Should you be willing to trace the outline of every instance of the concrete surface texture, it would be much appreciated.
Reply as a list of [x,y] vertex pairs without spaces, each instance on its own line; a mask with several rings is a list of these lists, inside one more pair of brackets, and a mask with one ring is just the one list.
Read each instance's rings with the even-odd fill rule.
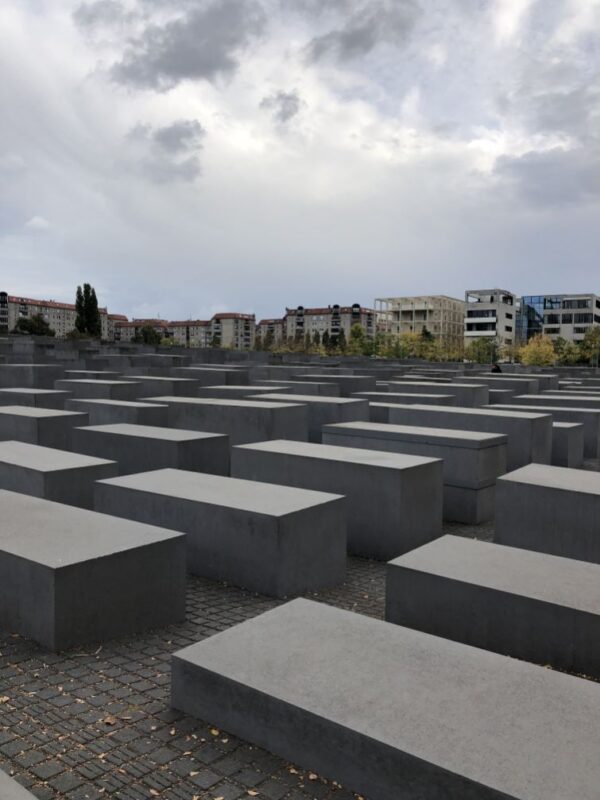
[[72,441],[72,431],[74,427],[87,424],[88,420],[88,413],[82,412],[66,411],[42,408],[35,406],[18,406],[0,406],[0,440],[11,439],[61,449],[69,449]]
[[81,399],[72,399],[67,401],[66,407],[70,410],[83,411],[88,412],[90,425],[98,425],[122,423],[137,424],[144,424],[156,426],[166,426],[168,422],[168,407],[157,403],[109,400]]
[[22,388],[8,388],[0,389],[0,405],[8,405],[31,406],[43,408],[63,410],[66,400],[72,396],[70,392],[51,389]]

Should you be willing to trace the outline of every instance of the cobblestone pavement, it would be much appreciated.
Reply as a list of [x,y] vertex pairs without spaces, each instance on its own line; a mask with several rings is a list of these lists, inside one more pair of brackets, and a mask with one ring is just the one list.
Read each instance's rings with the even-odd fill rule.
[[[127,800],[233,800],[251,797],[267,800],[348,800],[355,795],[285,761],[196,719],[172,711],[169,706],[169,665],[171,652],[275,607],[278,601],[199,578],[188,578],[187,622],[142,635],[54,655],[15,634],[0,636],[0,766],[42,800],[61,798],[84,800],[112,797]],[[383,617],[385,564],[363,559],[349,558],[347,580],[340,588],[310,595],[320,601],[374,617]],[[452,524],[444,526],[447,533],[491,539],[492,525],[464,526]]]

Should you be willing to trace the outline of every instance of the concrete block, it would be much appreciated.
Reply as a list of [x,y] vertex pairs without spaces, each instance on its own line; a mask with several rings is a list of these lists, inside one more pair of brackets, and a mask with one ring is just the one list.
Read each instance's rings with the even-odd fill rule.
[[0,488],[66,504],[88,508],[93,508],[93,483],[97,480],[118,475],[117,466],[115,462],[72,453],[61,450],[15,441],[0,441]]
[[358,392],[352,395],[353,398],[368,400],[370,403],[385,404],[423,404],[453,406],[456,405],[456,399],[454,395],[448,394],[429,394],[403,393],[391,391],[377,391],[373,392]]
[[390,562],[387,567],[386,586],[386,619],[397,624],[516,658],[600,679],[600,565],[453,536],[444,536]]
[[573,468],[582,468],[584,459],[584,447],[583,424],[570,422],[553,422],[552,431],[552,453],[551,464],[555,466],[561,466]]
[[532,461],[540,463],[550,463],[552,440],[552,420],[550,416],[533,412],[511,411],[484,408],[443,407],[427,405],[404,405],[391,408],[389,418],[391,424],[412,425],[505,434],[508,438],[507,447],[507,469],[512,470]]
[[0,366],[0,388],[39,388],[52,389],[56,380],[60,379],[64,374],[64,367],[52,364],[29,364],[5,363]]
[[185,614],[185,535],[7,491],[0,491],[0,627],[32,638],[46,648],[56,650],[124,635],[132,636],[146,629],[183,621]]
[[270,611],[173,654],[171,705],[336,782],[373,800],[597,800],[600,781],[599,741],[600,693],[593,682],[302,598]]
[[453,395],[456,399],[456,405],[463,407],[478,407],[489,403],[489,390],[487,386],[467,383],[437,383],[429,381],[404,380],[402,381],[389,381],[389,388],[390,392],[407,393]]
[[215,580],[228,582],[261,593],[278,597],[292,596],[333,586],[344,580],[346,551],[345,498],[335,495],[180,470],[166,469],[97,482],[95,504],[96,510],[143,522],[147,521],[187,533],[187,561],[190,572]]
[[341,397],[350,397],[355,393],[361,391],[374,391],[376,388],[376,380],[375,376],[355,375],[327,374],[303,373],[297,373],[291,378],[304,381],[334,383],[339,386]]
[[478,525],[493,518],[495,509],[495,483],[498,476],[506,472],[507,448],[507,437],[504,435],[445,429],[358,422],[325,426],[323,430],[323,440],[325,444],[390,452],[443,460],[443,519]]
[[65,406],[66,400],[72,396],[70,392],[50,389],[15,388],[0,389],[0,406],[7,405],[26,406],[59,410],[63,410]]
[[78,370],[66,370],[64,374],[64,379],[77,380],[118,380],[122,378],[122,373],[117,371],[105,370],[92,370],[80,369]]
[[103,380],[60,380],[55,382],[55,388],[60,390],[69,391],[75,399],[83,398],[132,401],[138,397],[141,387],[141,383],[122,380],[115,381]]
[[308,435],[308,424],[306,406],[295,403],[280,403],[255,400],[232,400],[201,398],[182,398],[165,396],[148,398],[148,401],[168,406],[168,426],[176,428],[228,434],[232,445],[278,438],[289,438],[306,440]]
[[193,378],[174,377],[142,376],[143,375],[135,376],[129,374],[124,376],[125,380],[135,381],[140,385],[136,387],[135,398],[142,398],[162,394],[176,396],[197,396],[198,390],[200,386],[200,382]]
[[596,395],[582,394],[578,393],[572,394],[557,391],[554,393],[548,393],[544,392],[536,395],[516,395],[514,398],[514,404],[535,405],[549,405],[568,408],[587,408],[595,410],[600,410],[600,396]]
[[197,396],[203,398],[232,399],[244,400],[261,395],[268,395],[273,393],[285,391],[285,387],[274,384],[270,386],[262,385],[226,385],[204,386],[198,390]]
[[[340,422],[365,421],[369,420],[369,403],[365,399],[286,394],[275,393],[268,396],[269,402],[281,402],[300,403],[306,406],[308,425],[308,438],[310,442],[320,443],[322,439],[322,426]],[[248,400],[259,399],[259,396],[250,396]]]
[[514,398],[515,394],[514,390],[500,389],[492,389],[492,387],[489,391],[489,405],[494,405],[505,404],[509,402]]
[[229,441],[226,435],[123,423],[119,424],[83,427],[74,429],[72,449],[76,452],[116,461],[119,467],[119,476],[158,469],[170,468],[204,472],[221,475],[229,475]]
[[372,558],[387,559],[412,548],[441,534],[442,508],[442,465],[439,460],[349,448],[281,440],[253,444],[232,448],[232,475],[236,477],[309,489],[318,489],[346,496],[347,510],[348,552]]
[[250,383],[248,370],[233,368],[219,368],[215,366],[207,367],[191,366],[189,367],[179,367],[173,368],[171,372],[173,376],[185,378],[191,378],[198,381],[200,386],[221,385],[225,384],[238,385],[247,385]]
[[168,406],[147,402],[83,399],[67,400],[67,409],[87,412],[89,416],[89,425],[115,424],[120,423],[148,425],[161,427],[168,426]]
[[532,464],[500,478],[497,483],[495,537],[497,543],[600,564],[600,473],[536,464]]
[[0,440],[15,440],[48,447],[54,447],[60,449],[69,449],[72,441],[72,432],[74,427],[88,424],[88,415],[83,412],[64,411],[28,406],[0,406]]
[[[391,424],[391,413],[394,408],[405,405],[400,399],[394,402],[378,401],[370,401],[369,406],[369,421],[376,423]],[[427,396],[414,394],[415,395],[405,395],[410,398],[407,402],[408,405],[418,405],[422,404],[429,405],[454,405],[456,401],[456,397],[449,395],[435,395]],[[432,401],[428,400],[431,396],[435,399]]]
[[284,391],[290,394],[313,395],[311,394],[335,397],[340,397],[340,389],[338,385],[330,382],[326,383],[296,380],[276,381],[278,380],[262,380],[258,379],[253,383],[267,386],[281,386]]
[[516,394],[537,394],[540,390],[540,382],[537,375],[520,376],[503,374],[500,375],[490,373],[486,374],[478,374],[474,376],[472,380],[483,383],[491,389],[503,389],[512,391]]

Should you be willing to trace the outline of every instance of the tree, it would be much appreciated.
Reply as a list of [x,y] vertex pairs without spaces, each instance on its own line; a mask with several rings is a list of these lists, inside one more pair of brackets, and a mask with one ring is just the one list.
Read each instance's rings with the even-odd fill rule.
[[434,335],[430,332],[426,326],[425,324],[421,332],[421,339],[424,341],[429,342],[433,342],[435,339]]
[[259,351],[263,350],[263,341],[262,337],[259,332],[255,335],[254,348],[255,351]]
[[267,330],[264,338],[262,347],[264,351],[269,351],[273,348],[274,340],[274,335],[271,330]]
[[562,337],[558,337],[553,341],[553,345],[557,362],[562,365],[572,365],[577,363],[580,359],[582,354],[579,346],[573,342],[568,341]]
[[304,340],[304,352],[308,354],[311,350],[311,337],[309,332],[308,331],[305,335]]
[[19,318],[14,329],[14,333],[20,334],[55,337],[55,332],[41,314],[39,313],[29,318],[25,317]]
[[76,314],[75,329],[81,333],[97,338],[101,336],[101,322],[95,290],[89,283],[84,283],[82,287],[78,286],[76,292],[75,306],[76,310]]
[[139,330],[134,338],[134,342],[150,345],[161,345],[161,336],[152,325],[144,325]]
[[318,330],[316,330],[313,335],[313,347],[318,351],[321,345],[321,338],[320,334]]
[[81,286],[77,286],[75,304],[76,314],[75,329],[81,334],[86,334],[86,318],[83,294]]
[[583,340],[581,343],[581,354],[594,366],[597,368],[600,356],[600,325],[595,325],[587,329]]
[[364,353],[366,337],[363,326],[359,323],[355,323],[350,330],[349,345],[348,343],[347,353],[354,355],[360,355]]
[[329,351],[331,347],[331,342],[329,333],[326,329],[323,333],[321,341],[322,341],[322,344],[326,351]]
[[554,364],[556,357],[552,341],[548,336],[540,335],[536,335],[531,338],[525,346],[521,348],[520,355],[522,363],[529,366],[548,366]]
[[465,349],[465,358],[469,361],[483,364],[488,363],[492,363],[498,360],[498,344],[495,339],[481,338],[476,338],[469,342]]

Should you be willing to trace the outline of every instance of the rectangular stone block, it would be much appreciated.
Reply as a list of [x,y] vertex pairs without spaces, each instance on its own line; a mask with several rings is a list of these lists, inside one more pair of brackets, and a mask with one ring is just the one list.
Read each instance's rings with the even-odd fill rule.
[[507,469],[512,470],[532,461],[540,463],[550,463],[552,440],[552,420],[550,416],[533,412],[511,411],[484,408],[443,407],[427,405],[402,405],[390,409],[389,418],[391,424],[412,425],[505,434],[508,438],[507,447]]
[[341,397],[351,397],[353,393],[361,391],[374,391],[376,388],[376,380],[375,376],[355,375],[329,374],[303,373],[298,373],[291,378],[305,381],[334,383],[339,386]]
[[46,648],[60,650],[90,642],[96,642],[119,636],[132,636],[143,630],[182,621],[185,615],[185,535],[7,491],[0,491],[0,627],[32,638]]
[[[422,404],[429,405],[454,405],[456,401],[456,397],[449,395],[434,395],[428,396],[415,394],[413,395],[405,395],[408,399],[406,404],[399,399],[394,402],[378,401],[369,401],[369,421],[375,423],[391,424],[391,411],[398,406],[409,405],[418,405]],[[434,398],[432,401],[428,398]]]
[[509,403],[514,397],[515,393],[513,390],[501,389],[489,389],[489,405],[496,405]]
[[540,390],[540,382],[537,375],[520,376],[503,374],[502,375],[492,374],[478,374],[472,377],[475,380],[486,385],[491,389],[504,389],[513,391],[516,394],[537,394]]
[[0,440],[15,440],[48,447],[54,447],[60,449],[69,449],[72,441],[72,432],[74,427],[88,424],[88,415],[83,412],[64,411],[41,408],[30,406],[0,406]]
[[14,388],[0,389],[0,406],[7,405],[25,406],[59,410],[63,410],[65,406],[66,400],[72,396],[70,392],[50,389]]
[[268,395],[273,393],[285,391],[285,387],[276,385],[269,386],[263,385],[217,385],[213,386],[202,386],[195,395],[202,398],[233,399],[244,400],[249,399],[258,395]]
[[383,391],[379,390],[374,392],[358,392],[352,395],[353,398],[368,400],[372,404],[426,404],[452,406],[456,405],[456,398],[450,394],[432,394],[402,393],[391,391]]
[[292,596],[333,586],[343,581],[345,573],[346,545],[345,499],[335,494],[316,492],[180,470],[166,469],[96,483],[95,507],[98,511],[163,526],[186,533],[188,569],[193,573],[215,580],[229,582],[247,589],[276,597]]
[[69,391],[75,399],[84,398],[131,401],[135,400],[139,395],[141,384],[136,382],[121,380],[116,381],[102,380],[60,380],[55,382],[55,388],[60,390]]
[[52,389],[56,380],[60,379],[64,374],[64,367],[59,365],[49,364],[29,364],[5,363],[0,366],[0,388],[39,388]]
[[79,380],[118,380],[122,378],[122,373],[117,371],[105,370],[93,370],[81,369],[79,370],[66,370],[64,374],[64,379]]
[[250,383],[248,370],[233,368],[219,368],[215,366],[207,367],[192,366],[188,367],[176,367],[171,370],[172,375],[177,377],[190,378],[198,381],[200,386],[221,385],[225,384],[240,385],[247,385]]
[[296,380],[290,380],[280,381],[274,380],[258,379],[253,383],[267,386],[281,386],[283,390],[290,394],[313,395],[319,395],[335,397],[340,397],[340,389],[338,385],[330,382],[325,383]]
[[504,435],[445,429],[358,422],[325,426],[323,430],[323,440],[325,444],[354,448],[363,448],[443,460],[443,519],[471,524],[479,524],[493,518],[495,509],[495,483],[498,476],[506,472],[506,456],[507,439]]
[[600,781],[599,743],[600,693],[595,683],[476,648],[300,598],[175,653],[172,662],[172,706],[332,780],[373,800],[597,800]]
[[532,464],[500,478],[497,483],[495,536],[493,540],[497,543],[600,564],[600,473],[538,464]]
[[388,563],[386,581],[386,619],[397,624],[516,658],[593,677],[600,678],[600,566],[588,563],[456,536],[444,536]]
[[548,393],[544,392],[536,395],[516,395],[514,398],[514,404],[535,405],[549,405],[562,407],[585,408],[596,410],[600,410],[600,396],[579,393],[573,394],[557,391],[553,393]]
[[115,462],[72,453],[61,450],[15,441],[0,441],[0,488],[66,504],[88,508],[93,508],[93,485],[96,480],[113,477],[119,473]]
[[236,477],[309,489],[323,490],[346,496],[347,510],[348,552],[379,559],[387,559],[412,548],[441,534],[442,508],[442,465],[439,460],[349,448],[281,440],[253,444],[232,448],[232,475]]
[[76,428],[73,433],[73,450],[79,453],[117,461],[120,475],[124,475],[158,469],[170,468],[204,472],[221,475],[229,475],[229,441],[226,435],[133,424],[117,424]]
[[90,425],[98,425],[124,423],[131,424],[151,425],[161,427],[168,426],[168,406],[147,402],[83,399],[66,401],[68,410],[83,411],[88,412]]
[[582,468],[584,459],[584,447],[583,424],[579,423],[559,422],[553,422],[552,447],[552,453],[551,464],[555,466],[561,466],[573,468]]
[[[365,399],[285,394],[274,393],[268,396],[269,402],[281,402],[300,403],[306,406],[308,425],[308,442],[320,443],[322,439],[322,429],[324,425],[340,422],[365,421],[369,419],[369,403]],[[256,396],[250,396],[249,400],[260,399]]]
[[197,396],[198,390],[200,386],[200,382],[194,378],[171,377],[162,377],[146,375],[133,376],[128,374],[123,377],[126,380],[134,381],[139,384],[136,389],[135,398],[142,398],[162,394],[176,396]]
[[168,406],[168,426],[175,428],[228,434],[232,445],[269,439],[286,438],[306,440],[308,435],[308,423],[306,406],[295,403],[281,403],[258,400],[233,400],[202,398],[181,398],[169,396],[147,398],[149,401]]
[[462,407],[476,407],[487,404],[489,400],[489,390],[487,386],[474,384],[453,382],[449,383],[439,383],[427,381],[404,380],[402,381],[390,381],[388,385],[391,392],[406,393],[451,395],[456,398],[455,404]]

